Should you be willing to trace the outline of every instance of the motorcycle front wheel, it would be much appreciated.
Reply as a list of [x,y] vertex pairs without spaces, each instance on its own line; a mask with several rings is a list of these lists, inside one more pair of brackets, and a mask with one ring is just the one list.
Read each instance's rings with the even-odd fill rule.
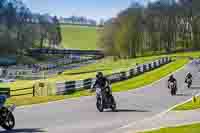
[[190,88],[192,84],[191,82],[187,84],[189,85],[186,87]]
[[103,104],[101,99],[99,98],[98,97],[96,104],[96,106],[99,112],[103,112],[104,110]]
[[177,91],[177,89],[176,88],[172,88],[171,90],[171,94],[172,96],[176,95]]
[[7,130],[12,130],[14,128],[15,124],[15,119],[13,114],[11,112],[8,116],[7,120],[5,121],[6,122],[1,125],[2,127],[3,128]]

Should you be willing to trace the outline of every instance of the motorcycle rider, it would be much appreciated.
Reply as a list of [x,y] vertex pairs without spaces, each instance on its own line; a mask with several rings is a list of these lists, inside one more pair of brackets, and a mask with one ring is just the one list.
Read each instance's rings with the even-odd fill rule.
[[188,80],[188,79],[192,79],[192,74],[190,72],[186,75],[185,82],[186,84]]
[[176,87],[177,90],[177,80],[173,77],[175,76],[171,75],[168,80],[168,88],[170,89],[169,83],[174,83]]
[[[93,86],[94,89],[96,86],[99,86],[101,89],[103,93],[105,99],[106,98],[112,97],[111,93],[111,89],[109,85],[110,83],[110,81],[104,76],[102,72],[98,72],[96,76],[96,80],[94,85]],[[107,89],[108,91],[109,92],[106,91]]]

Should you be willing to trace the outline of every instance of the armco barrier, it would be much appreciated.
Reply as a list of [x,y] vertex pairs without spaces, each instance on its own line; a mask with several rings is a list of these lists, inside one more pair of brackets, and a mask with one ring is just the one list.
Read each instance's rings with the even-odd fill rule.
[[10,97],[10,88],[0,88],[0,95],[8,95],[6,96]]
[[95,79],[87,79],[83,80],[73,81],[61,82],[57,82],[56,85],[56,93],[53,95],[57,94],[55,95],[60,95],[65,94],[70,91],[74,90],[78,90],[84,88],[84,89],[88,89],[92,87],[91,86],[93,83],[94,85]]
[[11,90],[11,88],[0,88],[0,95],[7,95],[9,97],[24,96],[28,96],[26,95],[33,96],[34,92],[33,93],[34,87],[33,86],[29,86],[31,87],[22,88],[14,90]]
[[81,82],[83,82],[83,86],[79,87],[81,88],[84,88],[89,89],[93,83],[93,79],[86,79]]
[[56,90],[55,94],[60,95],[64,93],[65,92],[70,91],[68,90],[67,90],[66,86],[64,85],[66,85],[64,81],[64,83],[60,82],[61,83],[56,83]]
[[112,83],[117,82],[121,80],[120,73],[115,73],[111,75],[108,75],[108,78]]
[[104,53],[102,51],[96,50],[76,50],[64,49],[66,50],[60,49],[53,49],[45,48],[41,49],[35,48],[36,49],[32,49],[28,50],[28,52],[30,55],[34,55],[38,56],[36,55],[47,54],[63,54],[67,55],[65,54],[71,55],[69,54],[80,55],[97,55],[104,56]]
[[[47,82],[48,83],[37,83],[33,86],[26,88],[19,89],[15,90],[10,90],[10,88],[1,88],[0,90],[0,94],[5,94],[12,97],[13,96],[29,95],[36,96],[58,95],[62,95],[68,93],[69,91],[73,91],[83,89],[88,89],[95,83],[95,79],[89,78],[89,79],[74,81],[58,82],[57,81],[56,86],[54,86]],[[170,62],[171,62],[171,58],[166,57],[155,61],[140,65],[139,65],[134,68],[129,69],[131,70],[116,73],[110,74],[112,75],[107,75],[107,78],[111,81],[109,82],[113,83],[129,79],[130,78],[137,76],[145,72],[147,72],[159,67]]]
[[[167,57],[165,57],[158,60],[152,61],[154,62],[147,63],[140,65],[136,66],[135,68],[131,68],[130,70],[117,73],[114,73],[110,75],[107,75],[107,78],[113,83],[121,81],[126,80],[135,76],[142,74],[142,73],[150,71],[159,67],[166,64],[170,63],[172,61],[171,58]],[[88,89],[90,88],[93,83],[94,85],[95,79],[84,79],[86,80],[70,81],[64,82],[60,82],[56,83],[56,93],[54,94],[59,95],[65,94],[69,91],[74,90],[84,89]]]

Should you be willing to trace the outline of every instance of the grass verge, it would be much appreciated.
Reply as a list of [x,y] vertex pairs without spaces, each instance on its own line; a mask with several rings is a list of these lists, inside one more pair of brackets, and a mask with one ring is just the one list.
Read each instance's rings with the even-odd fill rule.
[[194,124],[182,126],[175,127],[163,128],[158,130],[143,132],[146,133],[199,133],[200,131],[200,123],[196,123],[198,124]]
[[[79,69],[70,70],[66,70],[63,74],[51,77],[47,79],[48,81],[49,82],[54,83],[57,81],[76,80],[84,79],[89,78],[95,77],[96,73],[96,72],[101,71],[106,74],[110,74],[115,72],[124,71],[125,71],[130,68],[134,67],[136,63],[140,64],[154,60],[164,56],[170,56],[174,58],[179,57],[177,56],[186,57],[190,56],[193,57],[199,57],[200,55],[200,51],[196,51],[198,52],[183,52],[174,54],[166,55],[153,56],[141,57],[133,59],[123,59],[115,61],[111,58],[108,58],[98,61],[98,63],[92,64],[78,68]],[[13,90],[30,87],[33,86],[34,83],[39,81],[41,80],[18,80],[14,83],[10,83],[12,84],[10,85],[12,89]],[[70,28],[70,26],[66,26],[66,28]],[[78,28],[73,26],[72,26],[71,28]]]
[[200,97],[197,97],[196,101],[195,102],[192,100],[175,108],[173,110],[177,111],[181,111],[192,110],[199,109],[200,107]]
[[113,91],[124,91],[129,90],[133,88],[137,88],[143,86],[153,83],[155,81],[156,81],[180,68],[185,65],[188,61],[188,59],[179,59],[181,60],[176,60],[176,61],[169,64],[165,65],[162,67],[146,73],[142,75],[136,77],[126,81],[117,83],[113,85]]
[[153,56],[149,57],[142,57],[134,59],[122,59],[115,61],[111,58],[101,59],[103,60],[98,61],[98,63],[96,63],[81,67],[76,69],[70,70],[66,70],[63,74],[54,76],[49,78],[45,80],[18,80],[15,82],[10,84],[11,89],[13,90],[30,87],[31,85],[32,87],[34,83],[40,81],[44,82],[47,81],[51,83],[54,83],[58,81],[64,81],[71,80],[69,81],[75,80],[79,80],[84,79],[91,78],[95,77],[96,73],[100,71],[104,73],[105,74],[111,74],[116,72],[125,71],[131,68],[135,67],[136,63],[141,64],[143,63],[152,61],[157,59],[161,57],[162,56]]
[[[176,60],[176,61],[149,72],[145,73],[142,75],[138,76],[126,81],[117,83],[112,85],[112,88],[114,92],[124,91],[133,89],[147,85],[152,83],[157,80],[161,79],[162,77],[166,76],[170,73],[173,72],[178,69],[185,65],[188,61],[188,59],[179,59],[181,60]],[[9,99],[8,98],[7,104],[15,104],[18,106],[23,105],[27,105],[41,103],[53,101],[70,98],[76,97],[87,96],[93,95],[95,93],[91,93],[87,90],[82,90],[84,91],[77,91],[71,94],[62,96],[57,96],[39,97],[13,97]]]
[[98,29],[96,27],[78,26],[67,25],[63,25],[61,26],[62,34],[62,38],[63,36],[62,42],[62,46],[65,48],[79,49],[84,50],[95,50],[99,47],[97,47],[98,33]]

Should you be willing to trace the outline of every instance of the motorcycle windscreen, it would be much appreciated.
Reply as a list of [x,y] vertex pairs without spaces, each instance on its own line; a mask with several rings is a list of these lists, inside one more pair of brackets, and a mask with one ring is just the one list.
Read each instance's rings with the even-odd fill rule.
[[11,106],[7,109],[11,112],[13,112],[15,110],[16,106],[17,105],[13,105]]

